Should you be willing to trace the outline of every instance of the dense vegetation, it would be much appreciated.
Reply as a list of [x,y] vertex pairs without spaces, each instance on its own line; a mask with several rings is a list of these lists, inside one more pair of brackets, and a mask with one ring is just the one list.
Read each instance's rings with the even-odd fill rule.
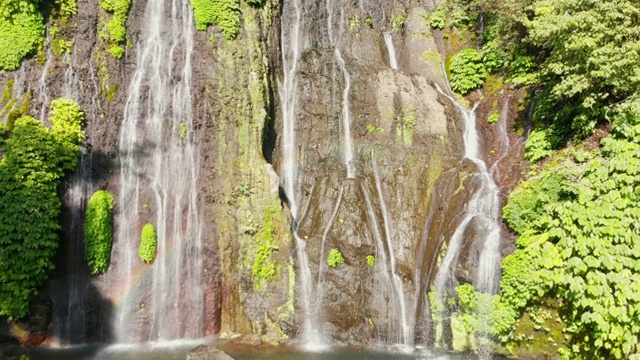
[[[224,38],[228,40],[232,40],[236,38],[240,29],[241,19],[240,0],[191,0],[191,4],[194,10],[194,16],[197,30],[205,31],[210,25],[218,25]],[[263,6],[266,0],[245,0],[250,6]]]
[[84,117],[76,103],[71,100],[61,99],[51,102],[51,130],[44,127],[39,121],[27,116],[20,117],[15,120],[11,131],[2,130],[3,143],[2,148],[3,156],[0,165],[0,314],[14,318],[21,318],[27,314],[29,300],[45,282],[54,265],[52,259],[58,246],[58,231],[60,227],[58,220],[61,204],[58,194],[58,186],[66,170],[75,169],[83,136],[82,128]]
[[110,14],[110,19],[104,24],[102,29],[99,33],[100,39],[106,43],[110,54],[118,59],[123,57],[125,53],[124,47],[126,44],[126,24],[129,10],[131,6],[131,0],[101,0],[100,4],[103,9]]
[[153,262],[156,256],[157,246],[157,233],[155,227],[150,223],[146,223],[142,229],[140,243],[139,247],[138,252],[140,259],[146,263],[150,263]]
[[93,194],[88,203],[85,217],[84,230],[85,258],[93,275],[101,274],[107,271],[110,261],[112,246],[113,227],[112,224],[114,198],[112,194],[106,190],[99,190]]
[[327,265],[330,267],[335,268],[339,266],[340,265],[344,264],[345,261],[341,252],[336,248],[332,248],[329,252],[328,256],[327,257]]
[[[453,90],[463,94],[481,86],[487,73],[494,73],[516,86],[523,87],[533,105],[533,131],[526,142],[525,156],[532,162],[548,160],[535,168],[510,196],[504,211],[505,222],[519,235],[516,251],[504,259],[500,293],[489,300],[486,294],[471,293],[467,284],[457,289],[460,318],[468,319],[467,315],[480,316],[475,308],[480,300],[491,304],[490,334],[505,344],[531,340],[520,332],[525,321],[535,324],[534,330],[547,333],[547,339],[563,358],[623,359],[640,352],[640,303],[636,295],[640,289],[640,187],[640,43],[640,5],[637,1],[551,0],[458,0],[448,2],[427,18],[429,25],[446,33],[473,33],[481,48],[477,56],[474,41],[453,56],[448,68]],[[547,325],[552,321],[562,328],[560,335]],[[466,321],[478,333],[478,322]],[[465,19],[484,19],[470,25]],[[599,127],[601,136],[589,138]]]
[[43,16],[40,10],[38,1],[2,0],[0,3],[0,71],[7,70],[14,70],[19,67],[22,59],[26,56],[35,53],[44,40],[46,28],[45,28]]

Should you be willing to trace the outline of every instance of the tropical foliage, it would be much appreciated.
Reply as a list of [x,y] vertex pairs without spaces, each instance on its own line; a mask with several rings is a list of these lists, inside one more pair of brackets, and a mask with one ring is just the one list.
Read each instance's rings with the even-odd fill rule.
[[139,247],[138,252],[140,259],[146,263],[152,263],[156,257],[157,245],[157,233],[155,227],[150,223],[148,223],[143,226],[141,233],[141,238]]
[[341,252],[336,248],[332,248],[329,252],[327,259],[327,263],[329,267],[335,268],[339,266],[340,265],[344,264],[345,261]]
[[475,89],[481,87],[485,80],[487,73],[480,54],[476,49],[465,49],[454,55],[451,60],[450,71],[450,81],[451,87],[454,91],[464,95]]
[[112,225],[114,198],[112,194],[106,190],[99,190],[93,194],[88,203],[85,217],[84,230],[85,258],[93,275],[101,274],[106,272],[110,263],[110,259],[112,247],[113,226]]
[[[197,30],[205,31],[211,25],[218,25],[222,33],[223,37],[227,40],[232,40],[236,38],[240,30],[241,20],[241,4],[240,0],[191,0],[191,4],[194,10],[194,16]],[[250,6],[263,6],[267,0],[245,0]]]
[[44,40],[46,28],[45,28],[43,16],[39,9],[39,3],[35,1],[3,0],[0,3],[0,71],[16,70],[20,65],[23,58],[28,55],[35,53]]
[[59,217],[61,204],[58,194],[58,186],[66,170],[74,169],[79,153],[79,145],[83,138],[81,127],[84,119],[83,115],[71,100],[61,99],[53,102],[51,112],[52,129],[48,130],[37,120],[26,116],[16,119],[12,132],[3,135],[7,137],[2,146],[3,157],[0,163],[0,314],[12,318],[20,318],[27,315],[29,300],[45,282],[54,266],[52,259],[58,246]]
[[101,0],[100,5],[106,12],[110,14],[110,18],[99,32],[100,39],[107,44],[109,53],[118,59],[123,57],[125,53],[124,47],[126,44],[126,24],[130,7],[131,7],[131,0]]

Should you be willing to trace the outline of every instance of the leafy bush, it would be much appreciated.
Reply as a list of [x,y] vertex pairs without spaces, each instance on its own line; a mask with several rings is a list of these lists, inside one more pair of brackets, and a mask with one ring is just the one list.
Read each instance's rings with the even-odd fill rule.
[[468,13],[462,10],[458,10],[451,13],[451,20],[453,26],[459,29],[466,29],[472,27],[477,19],[477,16],[472,16]]
[[484,66],[489,73],[496,73],[501,70],[504,65],[504,58],[505,56],[503,52],[498,50],[492,51],[483,51],[482,56],[482,61]]
[[525,157],[532,162],[536,162],[554,153],[554,149],[559,145],[560,139],[557,134],[554,127],[550,127],[546,129],[536,129],[531,132],[525,144]]
[[84,124],[84,115],[79,106],[74,100],[61,98],[52,101],[51,106],[51,115],[50,120],[52,124],[51,133],[61,145],[62,149],[61,154],[65,170],[75,170],[77,163],[80,150],[80,145],[84,139],[84,133],[81,128]]
[[[602,152],[589,157],[579,156],[580,164],[568,159],[540,174],[540,188],[522,191],[510,197],[507,208],[520,209],[536,206],[534,212],[505,211],[509,223],[523,235],[518,239],[516,252],[505,259],[500,294],[501,302],[516,312],[516,317],[547,296],[559,299],[559,313],[565,324],[570,346],[569,358],[610,359],[621,359],[638,352],[640,321],[638,314],[640,299],[636,296],[640,289],[640,230],[636,225],[640,220],[640,212],[637,207],[640,197],[640,125],[635,125],[602,140]],[[556,174],[561,174],[565,177],[558,186]],[[500,335],[509,335],[507,330]]]
[[334,248],[330,250],[330,251],[327,258],[327,262],[328,266],[334,268],[340,265],[344,264],[344,259],[341,253],[337,248]]
[[446,24],[446,14],[441,10],[436,10],[428,17],[427,22],[430,27],[434,29],[439,29],[441,30],[445,28]]
[[477,88],[483,85],[487,75],[486,70],[482,62],[482,58],[476,49],[466,49],[455,54],[451,60],[450,71],[450,81],[452,89],[460,94],[464,95]]
[[536,65],[533,58],[530,56],[521,55],[517,55],[509,62],[507,70],[508,76],[508,81],[512,82],[515,85],[530,85],[535,83],[538,79],[537,75],[535,72]]
[[392,31],[396,32],[400,32],[403,28],[405,24],[405,19],[403,15],[396,15],[391,21]]
[[28,117],[22,117],[15,120],[14,128],[2,146],[3,157],[0,163],[0,316],[7,316],[14,319],[24,317],[28,312],[28,304],[30,299],[48,278],[48,272],[54,268],[53,260],[58,244],[58,232],[61,226],[57,223],[61,205],[58,195],[58,186],[64,174],[64,170],[72,168],[78,155],[77,146],[82,139],[81,122],[74,118],[60,117],[53,115],[54,129],[48,131],[38,120]]
[[157,246],[157,235],[155,227],[150,223],[148,223],[143,226],[141,233],[141,238],[138,250],[139,258],[146,263],[150,263],[153,262],[156,256]]
[[562,197],[564,184],[566,180],[564,173],[559,171],[554,172],[544,172],[537,177],[533,178],[521,183],[509,196],[508,201],[503,210],[503,217],[510,227],[519,234],[524,234],[526,230],[534,226],[535,222],[547,213],[545,206],[551,203],[557,203]]
[[496,113],[492,113],[488,118],[488,123],[490,124],[494,124],[498,122],[500,118],[500,115]]
[[99,190],[93,194],[88,203],[85,217],[84,228],[85,259],[89,267],[91,274],[95,275],[105,273],[109,266],[112,247],[113,226],[112,225],[114,198],[112,194],[106,190]]
[[[220,28],[225,39],[232,40],[236,38],[239,32],[241,20],[240,0],[190,0],[194,11],[194,16],[197,30],[205,31],[209,25],[218,25]],[[261,5],[259,0],[249,2],[250,5]]]
[[372,255],[367,255],[366,258],[367,264],[372,267],[374,266],[375,262],[375,257]]
[[[10,6],[3,2],[2,7],[3,12],[0,16],[0,71],[8,71],[18,69],[23,58],[36,52],[38,48],[43,42],[45,35],[45,29],[44,20],[42,14],[38,9],[38,4],[25,1],[19,4],[16,0],[15,9],[11,10]],[[12,5],[15,1],[6,1]]]

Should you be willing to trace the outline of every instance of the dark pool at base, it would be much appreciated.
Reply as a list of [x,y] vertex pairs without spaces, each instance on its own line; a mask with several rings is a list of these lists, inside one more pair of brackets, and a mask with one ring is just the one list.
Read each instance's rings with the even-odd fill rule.
[[[218,347],[226,352],[236,360],[420,360],[476,360],[477,356],[469,354],[449,353],[427,349],[416,349],[410,352],[399,349],[394,349],[370,351],[363,349],[333,349],[321,352],[303,352],[293,348],[277,347],[248,346],[217,343]],[[10,356],[23,354],[29,356],[31,360],[185,360],[188,352],[200,343],[180,343],[157,343],[130,345],[116,345],[106,346],[90,345],[61,348],[12,348],[3,350]]]

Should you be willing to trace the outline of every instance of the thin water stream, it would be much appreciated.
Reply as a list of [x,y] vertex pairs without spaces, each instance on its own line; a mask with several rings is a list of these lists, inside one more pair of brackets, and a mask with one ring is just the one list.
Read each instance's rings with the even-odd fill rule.
[[395,47],[393,43],[392,33],[387,31],[383,33],[384,40],[388,51],[389,60],[389,64],[392,69],[397,70],[398,70],[398,65]]
[[[342,117],[344,156],[344,160],[347,171],[347,178],[354,178],[355,174],[354,153],[353,141],[351,134],[351,129],[350,100],[349,98],[351,86],[351,77],[348,71],[340,49],[340,42],[336,40],[333,20],[334,16],[333,11],[334,1],[326,0],[327,18],[327,26],[330,45],[334,47],[334,56],[344,78],[344,85],[342,97]],[[342,36],[345,28],[344,19],[344,9],[340,5],[340,25],[338,35],[340,38]]]
[[384,229],[384,236],[389,254],[391,278],[397,301],[396,305],[401,329],[401,345],[409,346],[413,346],[413,330],[409,325],[409,316],[405,298],[405,289],[401,278],[397,273],[395,252],[393,245],[393,240],[395,237],[391,230],[391,223],[388,216],[388,213],[382,190],[382,186],[378,172],[377,165],[373,150],[371,156],[375,182],[378,198],[381,207]]

